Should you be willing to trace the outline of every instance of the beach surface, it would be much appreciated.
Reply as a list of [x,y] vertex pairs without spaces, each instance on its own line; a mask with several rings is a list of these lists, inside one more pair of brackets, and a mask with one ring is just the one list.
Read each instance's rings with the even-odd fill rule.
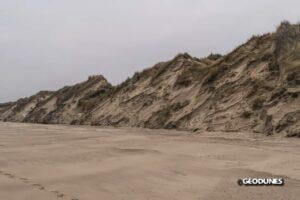
[[[112,200],[169,200],[248,199],[299,199],[300,193],[300,140],[295,138],[267,137],[245,133],[217,133],[199,132],[195,133],[180,131],[137,129],[130,128],[126,129],[101,128],[84,126],[44,125],[13,123],[2,123],[0,125],[0,199],[11,200],[93,200],[97,199]],[[284,178],[285,186],[239,186],[236,181],[240,178],[250,178],[248,177],[267,178]]]

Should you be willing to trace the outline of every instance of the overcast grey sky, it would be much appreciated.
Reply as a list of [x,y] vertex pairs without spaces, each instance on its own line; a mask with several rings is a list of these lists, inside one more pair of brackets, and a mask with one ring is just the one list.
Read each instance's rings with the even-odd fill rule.
[[125,0],[40,0],[36,1],[24,0],[1,0],[0,6],[0,102],[15,100],[20,97],[29,96],[40,90],[52,90],[82,81],[94,74],[103,74],[111,83],[116,84],[130,76],[136,71],[151,66],[155,63],[173,58],[178,52],[187,52],[196,57],[202,57],[214,52],[224,54],[245,41],[252,35],[273,31],[280,22],[285,19],[294,23],[300,21],[300,0]]

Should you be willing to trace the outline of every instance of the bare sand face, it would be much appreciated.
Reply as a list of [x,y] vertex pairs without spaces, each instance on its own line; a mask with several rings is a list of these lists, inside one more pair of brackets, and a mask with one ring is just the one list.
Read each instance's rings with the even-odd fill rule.
[[[93,200],[97,199],[114,200],[150,200],[229,199],[299,199],[300,193],[300,140],[295,139],[263,138],[246,137],[241,133],[230,134],[226,133],[217,133],[212,136],[207,133],[194,134],[182,132],[160,130],[130,129],[101,129],[93,127],[79,127],[51,125],[41,125],[6,123],[0,123],[0,199],[7,200]],[[285,186],[258,186],[254,187],[238,186],[237,179],[243,177],[284,177],[286,182]]]

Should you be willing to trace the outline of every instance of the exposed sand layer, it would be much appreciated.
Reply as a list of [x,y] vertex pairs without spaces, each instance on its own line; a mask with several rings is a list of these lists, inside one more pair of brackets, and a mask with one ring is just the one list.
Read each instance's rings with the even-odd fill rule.
[[[93,200],[97,199],[112,200],[153,200],[228,199],[299,199],[300,193],[300,140],[281,138],[264,138],[249,134],[243,134],[217,133],[213,134],[205,133],[192,134],[187,132],[181,132],[161,130],[133,129],[103,129],[92,127],[84,127],[53,125],[42,125],[7,123],[0,123],[0,200]],[[237,185],[237,179],[244,177],[285,177],[286,183],[283,187],[273,186],[263,186],[249,187]]]
[[300,24],[293,25],[284,21],[278,28],[276,32],[253,37],[227,55],[212,54],[207,57],[199,59],[186,54],[179,54],[171,60],[159,63],[141,72],[137,72],[130,78],[116,86],[111,85],[103,76],[92,76],[86,81],[51,92],[43,91],[27,98],[22,98],[15,102],[0,104],[0,120],[10,122],[24,122],[50,124],[94,125],[102,127],[138,127],[160,129],[192,130],[234,132],[250,132],[271,135],[279,134],[291,137],[300,137]]

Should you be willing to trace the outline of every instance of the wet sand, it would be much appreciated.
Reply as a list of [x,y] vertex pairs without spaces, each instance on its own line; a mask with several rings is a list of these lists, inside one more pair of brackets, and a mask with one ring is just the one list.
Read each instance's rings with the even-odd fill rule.
[[[7,200],[115,200],[167,200],[250,199],[299,199],[300,193],[300,139],[273,137],[272,139],[244,133],[194,133],[160,130],[134,129],[106,129],[93,127],[75,126],[22,124],[14,123],[0,123],[0,199]],[[287,183],[283,186],[240,186],[236,183],[238,179],[249,177],[283,177]]]

